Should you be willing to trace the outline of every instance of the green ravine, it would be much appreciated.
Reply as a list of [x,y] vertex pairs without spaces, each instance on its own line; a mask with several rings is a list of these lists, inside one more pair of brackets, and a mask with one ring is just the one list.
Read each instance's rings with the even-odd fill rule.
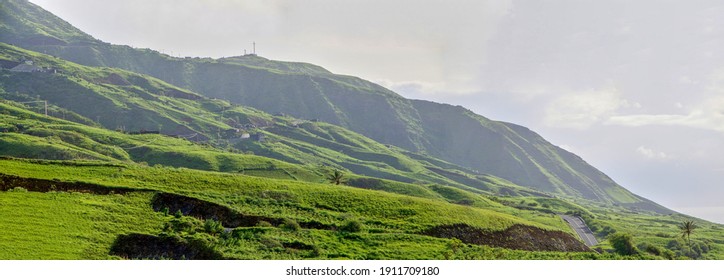
[[[560,149],[525,127],[487,119],[461,107],[404,98],[378,85],[356,77],[337,75],[313,64],[272,61],[255,55],[224,58],[175,58],[153,51],[103,43],[26,0],[0,0],[0,214],[0,259],[536,259],[724,259],[724,226],[682,215],[632,193],[572,153]],[[581,215],[602,244],[587,249],[558,214]],[[616,252],[607,238],[630,235],[638,249],[632,256]],[[689,243],[682,239],[678,226],[689,219],[698,225]],[[32,73],[10,70],[29,60]]]

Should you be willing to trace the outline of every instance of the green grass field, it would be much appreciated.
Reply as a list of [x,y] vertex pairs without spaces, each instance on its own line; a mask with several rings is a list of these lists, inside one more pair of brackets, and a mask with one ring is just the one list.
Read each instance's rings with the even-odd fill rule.
[[[133,233],[158,234],[162,232],[191,240],[200,240],[227,258],[252,259],[484,259],[585,259],[658,258],[654,255],[620,256],[614,254],[543,252],[523,251],[460,243],[452,239],[419,235],[421,231],[439,225],[464,224],[487,230],[500,230],[519,224],[571,233],[569,227],[556,216],[539,210],[545,209],[578,210],[578,205],[553,199],[534,198],[522,199],[526,209],[505,206],[506,202],[488,207],[456,205],[439,198],[424,198],[350,187],[186,169],[94,162],[45,161],[1,159],[2,174],[72,183],[77,182],[91,183],[112,188],[127,188],[143,190],[124,194],[94,194],[58,192],[40,193],[20,190],[0,192],[0,208],[4,214],[0,221],[4,226],[0,243],[6,248],[1,259],[96,259],[113,258],[108,250],[119,235]],[[204,230],[204,221],[189,217],[181,219],[192,225],[177,231],[162,230],[163,226],[176,218],[155,211],[150,207],[154,192],[174,193],[207,201],[244,214],[275,220],[287,219],[300,224],[316,223],[341,228],[351,220],[358,221],[362,229],[358,232],[347,233],[337,230],[302,228],[290,231],[281,227],[239,227],[228,235]],[[629,215],[598,209],[590,214],[595,216],[593,225],[609,224],[619,231],[634,233],[637,244],[646,243],[664,247],[677,236],[676,222],[684,217],[669,216]],[[720,226],[702,223],[703,227],[691,239],[708,243],[706,258],[719,259],[721,255]],[[604,241],[600,248],[611,248]]]
[[131,232],[150,233],[158,233],[163,225],[163,216],[153,211],[149,204],[151,193],[136,193],[125,195],[99,195],[76,193],[42,193],[22,191],[0,192],[0,228],[0,259],[105,259],[111,257],[108,253],[112,244],[118,235]]
[[[212,235],[199,237],[210,242],[229,258],[416,258],[435,259],[456,256],[448,251],[451,240],[420,235],[420,231],[437,225],[464,224],[487,230],[502,230],[516,224],[530,225],[539,228],[569,232],[557,217],[541,215],[539,221],[532,221],[494,210],[448,203],[441,199],[428,199],[350,187],[182,169],[93,162],[37,161],[0,159],[2,174],[72,183],[77,182],[92,183],[110,187],[137,188],[145,191],[107,195],[71,193],[42,193],[19,191],[2,192],[3,212],[16,214],[4,216],[2,223],[10,225],[2,243],[12,245],[3,258],[49,258],[53,259],[80,258],[108,258],[108,249],[117,235],[131,232],[144,233],[157,233],[159,229],[171,216],[166,217],[150,208],[152,193],[144,190],[179,194],[212,202],[245,214],[275,219],[290,219],[301,224],[319,223],[341,228],[350,220],[360,221],[363,231],[345,235],[335,230],[301,229],[292,233],[276,228],[266,229],[262,235],[237,239],[233,242]],[[315,248],[316,252],[280,249],[278,244],[306,244]],[[519,254],[512,250],[499,249],[496,254],[503,256]],[[486,252],[484,246],[464,245],[477,253]],[[565,254],[547,253],[550,258],[564,258]],[[34,238],[26,232],[44,232]],[[79,246],[67,246],[82,239]],[[202,234],[193,231],[190,236]]]

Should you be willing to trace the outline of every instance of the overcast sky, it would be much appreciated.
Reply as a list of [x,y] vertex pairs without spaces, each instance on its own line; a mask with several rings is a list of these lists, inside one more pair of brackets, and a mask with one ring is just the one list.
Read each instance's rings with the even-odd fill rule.
[[673,209],[724,224],[724,40],[724,1],[579,1],[431,1],[353,0],[349,1],[235,0],[141,0],[111,1],[87,0],[31,0],[95,37],[107,42],[154,49],[176,56],[218,57],[240,55],[256,41],[258,54],[271,59],[314,63],[337,73],[355,75],[384,85],[407,97],[462,105],[486,117],[521,124],[536,131],[553,143],[577,154],[630,190]]

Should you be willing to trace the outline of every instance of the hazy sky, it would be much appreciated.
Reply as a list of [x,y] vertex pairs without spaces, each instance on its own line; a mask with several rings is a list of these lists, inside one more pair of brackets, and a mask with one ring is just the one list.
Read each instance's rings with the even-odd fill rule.
[[177,56],[218,57],[240,55],[256,41],[258,54],[271,59],[315,63],[337,73],[355,75],[384,85],[407,97],[463,105],[486,117],[521,124],[536,131],[553,143],[577,154],[630,190],[678,211],[724,223],[724,19],[724,1],[579,1],[431,1],[353,0],[349,1],[235,0],[135,0],[117,1],[81,0],[30,0],[97,38],[107,42],[154,49]]

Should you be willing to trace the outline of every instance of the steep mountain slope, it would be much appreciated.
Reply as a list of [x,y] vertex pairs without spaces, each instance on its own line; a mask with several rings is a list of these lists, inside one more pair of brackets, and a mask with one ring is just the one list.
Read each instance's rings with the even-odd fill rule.
[[[341,127],[325,123],[301,120],[289,117],[275,117],[257,110],[203,97],[191,92],[183,91],[150,77],[112,68],[97,68],[79,65],[59,59],[0,43],[0,59],[17,63],[28,59],[43,71],[26,73],[0,69],[0,100],[8,99],[0,104],[0,131],[12,133],[0,135],[0,154],[18,157],[53,159],[89,159],[131,161],[208,170],[231,172],[319,182],[332,169],[349,171],[349,184],[356,187],[382,189],[424,197],[443,197],[455,203],[486,204],[484,200],[457,195],[453,188],[487,194],[526,195],[544,195],[494,176],[477,174],[456,165],[382,144]],[[26,110],[34,109],[44,113],[44,101],[48,103],[47,116]],[[120,131],[107,131],[97,127],[116,128]],[[187,140],[205,143],[198,146]],[[176,138],[163,137],[159,134],[172,135]],[[179,131],[193,134],[178,135]],[[274,158],[281,161],[269,160],[264,157]]]
[[257,56],[248,56],[219,59],[175,58],[152,51],[108,44],[95,40],[55,16],[24,0],[5,0],[0,7],[2,34],[0,40],[88,65],[116,67],[151,75],[167,82],[208,96],[246,105],[272,113],[281,113],[303,119],[316,119],[345,127],[385,144],[391,144],[410,151],[428,154],[470,169],[504,178],[514,183],[557,195],[576,196],[597,201],[630,205],[646,209],[664,212],[668,210],[629,192],[576,156],[554,146],[536,134],[520,126],[488,120],[462,108],[429,102],[408,100],[378,85],[358,78],[332,74],[320,67],[307,64],[271,61]]

